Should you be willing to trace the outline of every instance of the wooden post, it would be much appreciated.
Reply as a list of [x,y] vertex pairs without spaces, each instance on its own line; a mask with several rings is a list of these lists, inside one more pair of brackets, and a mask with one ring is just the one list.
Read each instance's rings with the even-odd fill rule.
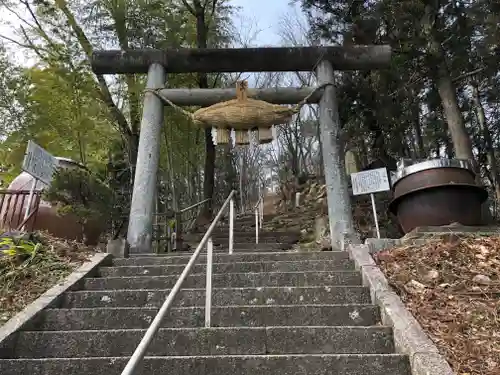
[[[152,253],[152,235],[153,217],[160,147],[160,138],[163,121],[164,106],[162,102],[154,93],[146,92],[144,98],[144,103],[134,183],[127,237],[128,246],[131,253]],[[148,88],[155,89],[164,87],[166,76],[164,67],[159,64],[152,64],[149,69],[147,84]]]
[[[354,230],[349,191],[347,177],[345,172],[343,146],[341,140],[341,127],[338,110],[338,102],[335,85],[326,86],[320,102],[320,134],[322,146],[325,178],[326,185],[330,234],[332,249],[337,250],[341,248],[343,232],[347,231],[351,235],[355,235]],[[319,84],[330,83],[334,83],[334,71],[330,62],[324,60],[317,66],[317,76]],[[349,239],[354,242],[356,237]]]

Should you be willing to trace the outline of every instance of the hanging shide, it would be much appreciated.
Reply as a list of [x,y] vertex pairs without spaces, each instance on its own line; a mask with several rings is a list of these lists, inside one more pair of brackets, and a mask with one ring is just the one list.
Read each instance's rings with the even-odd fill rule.
[[240,130],[235,130],[235,144],[238,145],[249,145],[250,143],[250,138],[249,133],[248,131]]
[[266,144],[272,142],[274,138],[273,133],[272,127],[268,127],[270,128],[258,128],[257,132],[258,134],[258,140],[259,144]]
[[259,143],[270,143],[273,139],[272,126],[289,122],[293,115],[297,114],[300,110],[314,93],[325,85],[320,86],[298,104],[292,107],[271,104],[265,101],[249,98],[247,93],[248,85],[246,81],[238,81],[236,85],[236,94],[237,98],[231,100],[218,103],[208,107],[199,109],[193,113],[186,111],[173,103],[162,95],[160,90],[154,90],[153,92],[166,103],[183,113],[191,119],[195,125],[202,127],[214,127],[217,131],[217,143],[223,144],[229,142],[231,128],[235,130],[235,144],[246,145],[250,144],[249,131],[257,129],[257,138]]
[[231,130],[229,129],[225,129],[220,128],[216,129],[216,140],[215,144],[226,144],[230,143],[231,135]]

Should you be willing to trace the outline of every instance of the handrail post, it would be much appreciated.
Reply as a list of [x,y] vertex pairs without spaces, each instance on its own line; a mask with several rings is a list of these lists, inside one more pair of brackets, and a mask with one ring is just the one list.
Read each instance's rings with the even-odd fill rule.
[[229,223],[229,254],[233,254],[234,238],[234,198],[231,198],[230,203]]
[[210,328],[211,324],[211,316],[212,294],[212,278],[213,256],[213,242],[211,236],[207,243],[207,254],[206,277],[206,290],[205,313],[205,328]]
[[258,207],[255,207],[255,228],[256,240],[256,244],[260,243],[259,242],[259,216]]
[[236,192],[233,190],[228,197],[213,220],[188,262],[181,274],[172,288],[166,299],[137,347],[127,363],[121,375],[134,375],[136,369],[144,357],[148,348],[157,332],[161,328],[162,321],[173,303],[185,280],[188,276],[197,260],[204,246],[207,245],[207,279],[206,288],[205,325],[210,328],[212,288],[213,243],[211,237],[212,233],[231,200]]

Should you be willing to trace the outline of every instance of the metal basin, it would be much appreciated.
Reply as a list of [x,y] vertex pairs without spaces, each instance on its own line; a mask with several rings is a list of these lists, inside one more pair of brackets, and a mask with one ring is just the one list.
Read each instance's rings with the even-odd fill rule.
[[437,159],[415,164],[399,171],[393,186],[394,198],[389,205],[389,210],[396,215],[405,234],[419,226],[440,226],[458,222],[464,225],[482,225],[481,205],[488,197],[486,190],[475,184],[475,175],[470,165],[462,161]]
[[[85,225],[82,232],[82,226],[76,216],[71,214],[61,215],[56,211],[58,210],[48,202],[40,199],[38,210],[35,216],[28,220],[26,227],[34,231],[40,230],[48,232],[55,237],[81,241],[85,238],[88,245],[97,245],[101,234],[105,229],[105,223],[90,221]],[[8,228],[15,228],[21,223],[27,204],[27,199],[23,200],[14,200],[13,204],[5,205],[0,204],[0,224],[2,224],[1,218],[5,218],[9,219],[3,224]],[[33,177],[23,171],[10,183],[8,190],[15,192],[25,192],[26,197],[29,193],[29,190],[33,182]],[[79,164],[69,159],[58,157],[60,167],[65,168],[83,168]],[[37,183],[36,190],[40,192],[46,188],[43,184]]]

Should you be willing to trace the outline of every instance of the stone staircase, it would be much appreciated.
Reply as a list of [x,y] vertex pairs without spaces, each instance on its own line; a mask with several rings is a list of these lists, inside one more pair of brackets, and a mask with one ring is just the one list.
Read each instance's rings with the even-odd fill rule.
[[[395,354],[391,327],[381,326],[379,309],[371,303],[369,290],[362,286],[361,276],[345,252],[318,252],[300,253],[283,251],[294,239],[295,234],[260,233],[266,243],[255,245],[254,229],[247,225],[252,219],[242,218],[235,224],[235,254],[227,255],[227,228],[219,227],[213,241],[220,244],[214,255],[212,328],[204,329],[205,275],[205,256],[201,255],[151,346],[138,374],[147,375],[173,374],[178,375],[250,375],[265,374],[288,375],[411,375],[407,356]],[[0,375],[119,375],[191,256],[181,253],[162,256],[148,255],[134,256],[127,259],[114,259],[111,267],[101,267],[95,277],[85,279],[78,290],[65,293],[55,306],[44,311],[35,322],[23,329],[11,343],[0,349]]]

